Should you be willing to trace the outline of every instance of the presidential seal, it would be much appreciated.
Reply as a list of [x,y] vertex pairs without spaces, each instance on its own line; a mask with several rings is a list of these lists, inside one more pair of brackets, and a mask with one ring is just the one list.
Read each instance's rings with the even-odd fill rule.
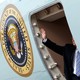
[[29,37],[28,32],[26,28],[26,26],[22,17],[20,13],[16,7],[10,4],[10,5],[7,6],[4,11],[1,19],[1,23],[0,27],[1,31],[1,44],[4,55],[11,68],[17,73],[22,76],[27,76],[31,75],[31,74],[33,70],[33,55],[31,46]]

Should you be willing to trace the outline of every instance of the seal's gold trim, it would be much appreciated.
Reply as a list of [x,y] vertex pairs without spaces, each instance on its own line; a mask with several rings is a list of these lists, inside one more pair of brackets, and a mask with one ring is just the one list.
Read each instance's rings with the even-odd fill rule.
[[[8,63],[13,70],[17,73],[22,76],[30,76],[32,73],[34,64],[33,61],[33,56],[32,49],[29,37],[28,32],[26,28],[26,26],[22,17],[21,16],[20,12],[18,10],[15,6],[10,4],[10,5],[7,6],[4,10],[1,20],[1,44],[4,55]],[[6,49],[6,47],[4,39],[5,39],[4,34],[4,28],[6,20],[10,15],[11,17],[11,15],[15,17],[19,23],[21,27],[22,31],[23,32],[26,43],[25,43],[27,47],[27,51],[28,55],[27,56],[27,60],[26,64],[22,67],[15,64],[12,60],[8,54],[8,53]]]

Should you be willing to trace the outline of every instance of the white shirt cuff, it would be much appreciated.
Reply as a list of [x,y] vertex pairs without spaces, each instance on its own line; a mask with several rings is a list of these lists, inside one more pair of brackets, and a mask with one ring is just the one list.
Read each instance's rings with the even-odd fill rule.
[[47,37],[46,39],[43,39],[43,42],[46,42],[47,41]]

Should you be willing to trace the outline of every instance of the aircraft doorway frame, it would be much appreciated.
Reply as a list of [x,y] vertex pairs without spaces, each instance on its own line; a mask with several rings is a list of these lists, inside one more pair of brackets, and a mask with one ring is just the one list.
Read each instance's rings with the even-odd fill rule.
[[[49,19],[45,16],[47,13],[48,17],[49,15],[50,11],[49,8],[53,6],[56,8],[56,5],[59,10],[57,11],[55,10],[54,14],[52,11],[52,14],[50,14],[51,15],[53,15],[53,17],[56,13],[57,15],[56,16],[59,16],[56,18],[51,20],[53,20],[54,21],[58,19],[59,18],[64,17],[63,13],[64,15],[64,12],[63,7],[61,2],[57,1],[55,2],[52,3],[54,4],[51,4],[42,8],[39,10],[39,9],[34,11],[30,13],[30,20],[32,21],[30,21],[32,25],[33,36],[34,36],[35,41],[37,44],[38,49],[45,64],[47,69],[48,69],[49,72],[51,76],[54,80],[59,80],[57,79],[61,80],[65,80],[64,74],[63,76],[59,69],[57,65],[58,65],[52,58],[50,54],[49,53],[49,52],[46,47],[42,44],[41,36],[40,35],[40,31],[38,26],[39,26],[37,21],[37,17],[34,15],[38,13],[39,14],[38,18],[41,20],[47,20]],[[38,12],[43,11],[40,13]],[[43,16],[42,14],[43,12]]]

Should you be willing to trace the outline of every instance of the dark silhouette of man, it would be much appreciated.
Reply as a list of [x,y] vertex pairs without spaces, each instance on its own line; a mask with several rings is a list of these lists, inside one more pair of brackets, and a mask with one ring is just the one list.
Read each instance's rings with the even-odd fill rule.
[[72,38],[72,43],[74,44],[67,44],[64,46],[62,46],[58,45],[47,38],[45,30],[42,28],[40,30],[42,38],[42,43],[49,48],[62,56],[63,56],[64,64],[64,68],[65,78],[68,80],[80,80],[80,56],[77,54],[80,54],[78,50],[77,49],[76,45],[73,39]]

